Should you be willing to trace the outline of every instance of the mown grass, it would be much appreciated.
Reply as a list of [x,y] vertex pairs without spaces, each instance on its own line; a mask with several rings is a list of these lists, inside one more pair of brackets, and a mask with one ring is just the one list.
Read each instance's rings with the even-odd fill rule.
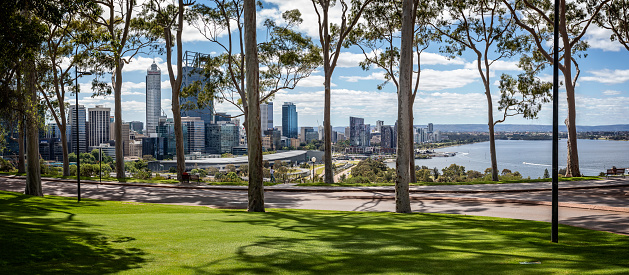
[[[428,186],[451,185],[463,185],[486,184],[494,184],[517,183],[551,182],[553,180],[549,178],[550,179],[528,179],[512,180],[490,181],[481,181],[459,182],[422,182],[412,183],[409,185],[416,186]],[[323,182],[309,182],[296,185],[298,186],[318,186],[355,187],[394,186],[396,183],[351,183],[337,182],[330,184]],[[560,177],[558,181],[577,181],[596,180],[600,180],[600,177]]]
[[[374,274],[553,274],[560,273],[583,274],[629,274],[628,249],[629,237],[560,225],[560,243],[549,243],[549,223],[484,217],[438,214],[409,214],[268,209],[267,213],[249,213],[242,210],[221,210],[199,207],[104,201],[86,199],[78,204],[73,198],[53,197],[33,197],[11,192],[0,192],[0,270],[5,274],[96,274],[111,273],[134,274],[360,274],[369,273]],[[538,261],[542,264],[519,264]]]

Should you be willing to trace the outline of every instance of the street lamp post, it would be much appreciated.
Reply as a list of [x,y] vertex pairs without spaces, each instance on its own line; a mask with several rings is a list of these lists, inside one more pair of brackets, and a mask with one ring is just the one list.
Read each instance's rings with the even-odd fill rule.
[[[558,64],[559,56],[558,52],[559,48],[559,1],[555,0],[554,19],[554,40],[553,73],[553,130],[552,163],[552,193],[551,197],[552,202],[551,219],[552,222],[551,227],[551,242],[558,243],[558,108],[559,110],[558,101],[558,88],[559,83],[558,76]],[[569,60],[563,62],[571,62]]]
[[102,147],[99,146],[99,182],[102,183]]
[[[75,133],[76,141],[77,165],[77,202],[80,202],[81,198],[80,185],[80,160],[79,139],[79,122],[78,124],[79,116],[79,103],[78,99],[79,93],[78,79],[78,75],[81,74],[81,76],[86,75],[91,75],[91,72],[78,72],[78,65],[75,69],[75,86],[76,90],[75,99],[75,121],[74,119],[76,134]],[[75,51],[75,56],[79,55],[78,54],[78,46]]]

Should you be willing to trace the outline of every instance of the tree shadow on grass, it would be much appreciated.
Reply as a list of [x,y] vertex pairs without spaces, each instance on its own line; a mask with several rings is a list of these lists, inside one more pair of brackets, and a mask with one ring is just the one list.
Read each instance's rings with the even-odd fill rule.
[[[557,272],[588,273],[604,269],[612,273],[629,272],[629,265],[626,261],[628,237],[562,226],[563,242],[556,245],[548,241],[548,223],[453,215],[433,214],[410,214],[404,215],[384,213],[313,212],[311,216],[307,211],[274,210],[266,213],[249,213],[247,218],[227,223],[244,223],[251,227],[251,231],[273,228],[274,235],[259,235],[251,243],[238,247],[235,259],[226,258],[209,262],[204,266],[183,267],[200,274],[209,272],[223,274],[248,273],[252,274],[267,273],[343,274],[390,273],[459,274],[472,273],[492,274],[517,273],[552,273]],[[523,265],[519,262],[542,261],[542,265]]]
[[99,233],[93,226],[76,220],[73,211],[75,207],[94,206],[98,204],[84,200],[81,205],[64,198],[38,198],[15,193],[2,192],[0,199],[0,269],[5,274],[101,274],[121,271],[139,267],[145,261],[143,257],[145,253],[138,249],[119,249],[112,247],[112,243],[133,241],[133,238],[122,236],[110,236]]

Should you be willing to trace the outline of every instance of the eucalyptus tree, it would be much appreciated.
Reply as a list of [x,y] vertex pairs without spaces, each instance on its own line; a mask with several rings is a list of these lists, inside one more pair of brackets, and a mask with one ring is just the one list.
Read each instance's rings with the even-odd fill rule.
[[[336,67],[343,43],[359,20],[364,10],[373,0],[350,0],[349,4],[344,0],[311,0],[318,19],[319,40],[323,53],[324,79],[324,142],[325,146],[324,150],[325,180],[326,183],[333,183],[334,181],[332,158],[331,127],[331,77]],[[341,4],[341,20],[338,24],[330,23],[329,16],[330,12],[330,8],[337,4]]]
[[[31,195],[42,196],[41,180],[39,160],[39,126],[42,121],[42,114],[38,98],[36,86],[38,79],[37,59],[46,30],[42,20],[59,20],[64,10],[58,7],[67,4],[63,1],[10,1],[2,4],[4,8],[0,10],[0,38],[2,42],[0,46],[0,87],[1,91],[0,102],[0,113],[4,114],[17,111],[22,111],[25,118],[26,135],[27,169],[25,194]],[[16,107],[21,104],[22,108]]]
[[[92,1],[79,1],[68,7],[67,11],[59,21],[45,21],[47,32],[44,40],[40,65],[46,67],[37,86],[42,96],[50,114],[56,123],[60,131],[60,139],[62,144],[63,164],[63,176],[70,176],[69,166],[67,130],[67,113],[66,92],[68,88],[74,86],[76,75],[74,71],[81,67],[93,66],[90,52],[94,46],[99,44],[92,32],[92,25],[86,20],[80,17],[80,10],[95,8]],[[79,87],[74,87],[76,93]]]
[[[565,121],[568,131],[566,176],[580,176],[577,143],[576,120],[576,110],[575,89],[580,72],[579,65],[576,58],[586,58],[588,45],[583,39],[584,35],[599,13],[611,0],[602,0],[598,1],[588,0],[559,0],[559,57],[558,68],[564,76],[563,84],[566,90],[566,95],[568,115]],[[502,0],[512,15],[515,22],[528,37],[529,42],[533,44],[535,49],[531,54],[524,54],[520,64],[535,71],[542,70],[553,63],[554,45],[546,42],[552,42],[554,27],[554,4],[549,0]]]
[[99,6],[92,9],[82,10],[83,15],[95,25],[93,30],[97,38],[109,42],[94,49],[97,53],[101,66],[93,68],[99,77],[105,74],[112,74],[112,80],[111,85],[97,80],[93,81],[93,85],[97,90],[97,95],[106,95],[111,94],[113,89],[115,105],[114,120],[115,135],[116,177],[121,180],[125,177],[122,129],[122,103],[121,99],[122,79],[122,70],[124,65],[129,63],[141,50],[154,44],[149,26],[140,19],[133,17],[134,9],[140,9],[135,0],[91,0]]
[[[246,78],[244,36],[243,0],[213,0],[210,5],[195,5],[191,24],[196,27],[206,39],[219,47],[223,51],[215,56],[209,56],[204,59],[203,81],[196,81],[190,86],[184,88],[183,97],[197,97],[197,104],[192,106],[188,103],[184,108],[189,109],[211,107],[214,101],[230,103],[239,109],[241,113],[233,117],[244,116],[244,128],[248,131],[248,114],[250,106],[246,92]],[[257,48],[259,66],[265,69],[260,71],[258,88],[261,103],[271,101],[277,92],[284,90],[291,90],[295,88],[300,80],[308,77],[321,64],[320,49],[314,45],[311,39],[296,31],[296,27],[303,22],[299,10],[289,10],[282,15],[284,23],[279,24],[267,19],[263,24],[267,29],[267,40],[258,44]]]
[[489,141],[492,176],[493,181],[499,181],[494,132],[495,124],[504,120],[495,121],[491,86],[492,66],[498,62],[512,58],[523,50],[525,45],[522,37],[518,36],[518,27],[511,18],[510,13],[503,4],[501,0],[447,0],[440,2],[447,19],[441,20],[433,27],[446,38],[442,51],[452,57],[459,56],[466,51],[472,51],[476,58],[475,64],[483,84],[487,103],[487,122],[489,133]]
[[[397,44],[400,38],[402,8],[400,1],[389,1],[377,0],[366,8],[363,15],[364,21],[358,23],[347,40],[346,46],[355,45],[360,48],[366,59],[360,63],[363,70],[368,70],[373,66],[385,70],[384,81],[376,87],[380,90],[388,83],[393,83],[397,89],[399,88],[398,73],[400,58],[400,50]],[[419,87],[421,72],[421,55],[427,49],[434,37],[428,22],[436,18],[437,12],[433,5],[429,5],[428,2],[415,0],[413,5],[417,6],[414,16],[413,40],[414,62],[413,68],[414,80],[413,87],[409,102],[409,118],[411,122],[409,126],[409,143],[414,145],[413,128],[413,106]],[[414,170],[415,164],[414,149],[411,145],[410,170],[410,182],[416,182]]]
[[[185,159],[183,129],[181,120],[180,103],[180,94],[183,77],[182,65],[183,61],[183,52],[182,37],[185,9],[194,3],[190,0],[175,0],[170,2],[163,0],[151,0],[146,4],[147,12],[147,19],[158,29],[152,29],[161,33],[161,37],[165,42],[165,47],[168,71],[172,94],[172,107],[176,144],[177,172],[177,180],[183,181],[183,172],[185,172]],[[176,47],[176,73],[173,69],[172,61],[173,58],[172,47]],[[173,42],[173,30],[175,34]]]
[[249,183],[248,190],[248,212],[265,212],[264,206],[263,170],[263,160],[262,155],[260,109],[259,76],[256,24],[256,9],[255,0],[245,0],[243,8],[244,12],[244,29],[246,84],[247,99],[250,105],[246,118],[248,126],[248,136],[247,134],[248,148]]
[[414,5],[413,0],[403,0],[402,9],[402,21],[399,72],[398,101],[398,135],[397,139],[398,145],[396,167],[396,182],[395,186],[396,198],[396,212],[401,213],[411,213],[409,191],[410,175],[410,165],[409,154],[412,143],[408,140],[409,132],[409,124],[412,124],[410,117],[410,107],[412,83],[413,63],[413,51],[412,47],[414,38],[413,33],[415,26],[414,21],[416,9],[419,5]]
[[625,0],[613,0],[606,3],[597,16],[596,21],[599,26],[605,29],[613,31],[610,37],[611,41],[618,41],[625,49],[629,50],[629,1]]

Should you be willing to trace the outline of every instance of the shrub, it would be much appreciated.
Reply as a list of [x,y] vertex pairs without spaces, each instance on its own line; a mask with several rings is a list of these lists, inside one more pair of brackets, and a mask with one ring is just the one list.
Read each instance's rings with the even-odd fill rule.
[[0,158],[0,171],[7,172],[12,171],[10,170],[14,169],[14,168],[10,161],[2,158]]

